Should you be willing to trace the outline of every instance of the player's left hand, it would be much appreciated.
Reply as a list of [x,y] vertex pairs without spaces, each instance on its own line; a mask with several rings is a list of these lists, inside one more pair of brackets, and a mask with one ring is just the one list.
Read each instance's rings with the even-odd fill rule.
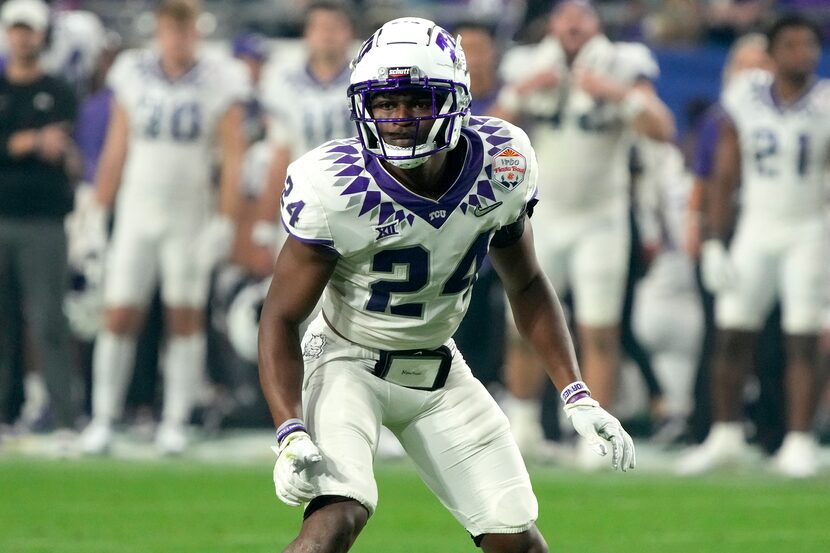
[[633,441],[617,419],[601,408],[598,402],[586,396],[564,406],[565,412],[577,432],[584,437],[598,454],[603,456],[608,453],[605,441],[611,444],[613,468],[625,471],[635,468],[636,459]]
[[265,220],[257,220],[252,227],[251,237],[254,244],[271,249],[277,248],[283,240],[283,236],[282,227],[278,224],[274,222]]
[[198,238],[196,246],[196,252],[197,258],[201,266],[208,270],[212,269],[216,264],[228,258],[230,254],[234,238],[235,226],[231,218],[223,215],[217,215],[211,219]]
[[714,294],[721,292],[727,291],[735,287],[737,279],[737,272],[728,251],[725,246],[720,240],[712,239],[708,239],[701,245],[701,274],[704,286],[708,291]]

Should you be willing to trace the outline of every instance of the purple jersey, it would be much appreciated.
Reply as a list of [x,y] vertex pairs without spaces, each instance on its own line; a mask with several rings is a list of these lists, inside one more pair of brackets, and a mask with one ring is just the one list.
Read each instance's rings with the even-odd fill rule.
[[713,172],[719,134],[721,124],[728,116],[720,104],[715,104],[706,111],[700,124],[692,162],[692,169],[694,176],[706,179],[710,178]]
[[489,93],[478,96],[473,96],[470,108],[471,115],[488,115],[489,110],[495,105],[501,88],[501,84],[497,84]]
[[109,122],[112,93],[111,89],[105,88],[85,99],[81,105],[75,131],[75,140],[83,157],[84,167],[83,178],[85,182],[92,183],[94,180],[99,158],[103,147]]

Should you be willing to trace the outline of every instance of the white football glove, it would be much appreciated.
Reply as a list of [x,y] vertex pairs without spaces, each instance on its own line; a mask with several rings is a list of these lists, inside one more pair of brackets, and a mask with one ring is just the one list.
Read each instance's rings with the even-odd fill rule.
[[307,433],[303,431],[295,431],[284,438],[279,447],[271,447],[277,455],[273,476],[277,497],[284,503],[290,506],[297,506],[308,502],[316,496],[314,487],[308,479],[308,469],[323,459],[320,452]]
[[73,211],[69,213],[65,219],[65,227],[68,243],[68,261],[76,266],[81,266],[91,255],[102,259],[108,240],[107,226],[109,215],[106,209],[95,200],[95,191],[91,185],[81,185],[76,190]]
[[612,451],[612,465],[614,469],[620,469],[624,471],[635,468],[636,459],[633,441],[617,419],[600,407],[598,402],[586,396],[564,406],[565,412],[577,432],[587,440],[597,454],[604,456],[608,453],[605,441],[610,442]]
[[258,220],[253,225],[251,234],[252,240],[256,245],[271,249],[276,249],[283,241],[284,236],[281,226],[277,223],[265,220]]
[[218,263],[227,259],[230,255],[234,239],[235,225],[231,218],[223,215],[217,215],[211,219],[199,236],[196,245],[196,254],[201,266],[207,270],[211,269]]
[[708,239],[701,245],[701,275],[705,288],[713,294],[731,289],[735,286],[737,278],[736,270],[724,245],[720,240],[712,239]]

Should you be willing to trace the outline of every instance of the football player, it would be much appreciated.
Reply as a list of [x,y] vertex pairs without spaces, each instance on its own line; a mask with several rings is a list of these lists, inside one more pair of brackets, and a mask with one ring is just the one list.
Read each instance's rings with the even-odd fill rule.
[[[785,377],[788,433],[774,460],[774,468],[788,477],[806,477],[817,473],[817,445],[811,430],[817,395],[817,339],[821,324],[822,277],[827,261],[823,256],[824,224],[822,211],[824,178],[830,146],[830,82],[818,78],[815,73],[820,57],[820,31],[809,21],[795,14],[781,17],[768,32],[768,49],[774,64],[774,73],[754,71],[735,78],[724,94],[723,103],[729,117],[721,126],[711,190],[707,191],[708,237],[700,249],[703,283],[716,295],[717,346],[714,369],[714,422],[705,442],[681,462],[680,471],[695,474],[741,458],[747,448],[741,421],[741,392],[745,378],[751,368],[754,339],[777,298],[782,302],[782,328],[786,336],[788,362]],[[735,216],[732,198],[739,182],[740,208],[734,237],[728,246],[725,241]]]
[[[243,105],[251,90],[245,68],[228,57],[211,57],[198,51],[199,37],[196,24],[200,9],[197,0],[164,0],[157,9],[157,50],[128,51],[119,56],[108,77],[114,93],[112,115],[96,181],[96,198],[102,214],[115,204],[117,215],[105,271],[105,328],[98,334],[93,359],[93,419],[81,438],[83,449],[89,453],[105,452],[111,443],[113,421],[121,414],[143,312],[159,279],[169,333],[164,364],[164,410],[156,441],[163,452],[178,453],[186,446],[184,426],[189,420],[195,392],[200,382],[205,352],[203,313],[211,267],[220,258],[228,254],[233,236],[241,160],[244,152]],[[211,171],[216,143],[223,155],[218,214],[212,206]]]
[[703,317],[694,279],[694,268],[690,257],[683,248],[684,228],[687,215],[688,198],[692,185],[691,175],[686,171],[682,154],[678,147],[670,143],[640,140],[637,147],[643,170],[637,182],[639,206],[639,227],[645,243],[658,245],[647,273],[636,285],[632,323],[636,336],[649,351],[655,374],[662,390],[662,396],[651,410],[658,428],[653,438],[658,443],[671,443],[685,433],[687,418],[693,406],[694,377],[701,348]]
[[[277,496],[288,505],[306,505],[302,531],[286,551],[346,551],[378,505],[372,466],[382,424],[397,435],[427,485],[485,552],[542,552],[548,549],[536,526],[537,505],[525,467],[504,415],[481,383],[474,378],[451,337],[465,313],[476,273],[488,251],[505,287],[519,328],[537,350],[562,396],[569,419],[602,455],[612,449],[612,464],[623,471],[634,467],[634,445],[618,421],[599,406],[579,377],[578,367],[559,303],[535,259],[528,215],[535,202],[538,170],[534,151],[523,131],[497,118],[469,117],[470,85],[463,50],[448,32],[425,19],[405,18],[387,22],[364,43],[353,63],[348,96],[359,137],[325,143],[290,165],[282,198],[282,219],[290,236],[279,254],[262,314],[259,338],[260,380],[278,430],[274,476]],[[322,311],[300,340],[299,326],[322,297]]]
[[262,197],[258,224],[253,229],[253,240],[273,251],[281,236],[279,220],[279,200],[289,162],[329,140],[348,137],[353,131],[347,106],[343,99],[343,90],[348,86],[349,76],[348,63],[354,37],[352,16],[345,3],[329,0],[316,0],[308,6],[305,17],[304,41],[308,55],[301,63],[268,71],[263,77],[261,97],[269,116],[269,136],[274,148],[266,193]]
[[[647,48],[639,44],[611,42],[602,32],[599,17],[589,1],[571,0],[558,3],[550,18],[549,35],[537,45],[507,52],[502,65],[506,86],[499,97],[499,107],[513,119],[520,116],[529,122],[535,146],[540,153],[541,172],[540,189],[551,201],[541,205],[537,215],[537,244],[542,267],[557,291],[573,290],[576,329],[581,351],[581,366],[597,400],[607,405],[613,402],[619,354],[620,326],[630,248],[628,155],[634,131],[661,142],[672,139],[675,124],[669,111],[656,94],[652,82],[658,75],[658,66]],[[539,409],[538,394],[524,388],[514,406],[511,422],[524,443],[541,434],[538,421]],[[537,366],[526,363],[508,363],[509,371],[523,373],[509,377],[508,382],[531,382],[539,379]],[[593,457],[587,447],[580,447],[579,458],[590,466]]]

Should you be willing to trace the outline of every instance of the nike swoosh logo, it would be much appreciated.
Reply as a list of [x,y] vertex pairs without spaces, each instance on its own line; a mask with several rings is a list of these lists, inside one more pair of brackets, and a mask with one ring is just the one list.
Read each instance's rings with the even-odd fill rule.
[[497,208],[503,204],[502,200],[484,207],[480,206],[476,206],[473,211],[475,216],[478,217],[484,216]]

